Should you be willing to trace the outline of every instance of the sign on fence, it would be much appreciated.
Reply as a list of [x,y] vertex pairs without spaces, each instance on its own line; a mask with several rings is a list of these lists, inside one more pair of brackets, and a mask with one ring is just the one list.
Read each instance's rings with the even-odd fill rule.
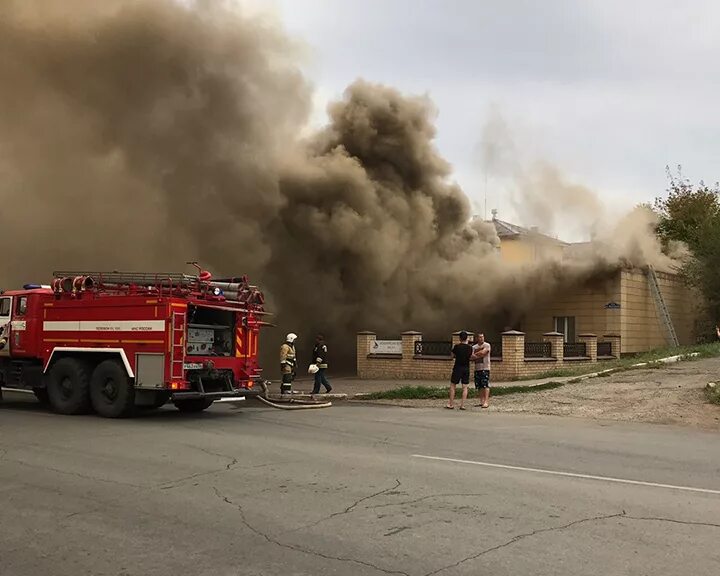
[[370,351],[371,354],[402,354],[402,340],[375,340],[372,345]]

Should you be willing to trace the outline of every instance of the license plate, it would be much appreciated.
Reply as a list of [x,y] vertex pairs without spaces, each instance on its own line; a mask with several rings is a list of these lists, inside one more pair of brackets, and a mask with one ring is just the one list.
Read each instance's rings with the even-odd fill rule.
[[246,397],[224,397],[226,398],[221,398],[215,401],[216,402],[237,402],[244,401]]
[[185,363],[183,367],[184,367],[184,370],[193,370],[202,369],[203,365],[200,363]]

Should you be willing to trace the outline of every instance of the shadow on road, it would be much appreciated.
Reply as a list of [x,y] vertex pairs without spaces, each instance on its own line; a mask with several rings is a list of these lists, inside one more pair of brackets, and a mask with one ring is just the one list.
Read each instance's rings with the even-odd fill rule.
[[[273,410],[272,408],[267,408],[257,402],[243,402],[236,405],[228,405],[229,410],[219,410],[214,407],[199,413],[182,413],[173,407],[171,403],[156,409],[149,409],[137,408],[131,418],[135,420],[151,421],[156,420],[172,420],[176,419],[183,422],[200,420],[207,421],[222,420],[233,417],[244,408],[262,409]],[[64,418],[100,418],[92,412],[72,416],[56,414],[46,405],[41,403],[31,394],[3,391],[3,397],[0,401],[0,411],[7,411],[46,414]]]

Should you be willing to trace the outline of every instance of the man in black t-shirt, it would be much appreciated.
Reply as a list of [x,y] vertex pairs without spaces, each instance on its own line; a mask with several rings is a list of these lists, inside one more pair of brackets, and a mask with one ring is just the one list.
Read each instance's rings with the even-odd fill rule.
[[460,410],[465,410],[464,404],[467,398],[470,372],[469,362],[472,355],[472,347],[467,343],[468,337],[467,332],[463,331],[459,333],[460,343],[455,345],[452,350],[452,354],[455,360],[451,376],[451,380],[449,398],[449,402],[446,409],[454,409],[454,402],[457,383],[462,383],[462,394],[460,406]]

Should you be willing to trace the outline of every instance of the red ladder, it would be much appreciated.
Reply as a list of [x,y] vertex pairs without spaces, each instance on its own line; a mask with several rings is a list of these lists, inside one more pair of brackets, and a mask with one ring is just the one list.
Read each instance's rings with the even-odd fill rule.
[[176,380],[182,380],[184,376],[185,346],[185,310],[181,312],[173,311],[171,318],[171,379]]

